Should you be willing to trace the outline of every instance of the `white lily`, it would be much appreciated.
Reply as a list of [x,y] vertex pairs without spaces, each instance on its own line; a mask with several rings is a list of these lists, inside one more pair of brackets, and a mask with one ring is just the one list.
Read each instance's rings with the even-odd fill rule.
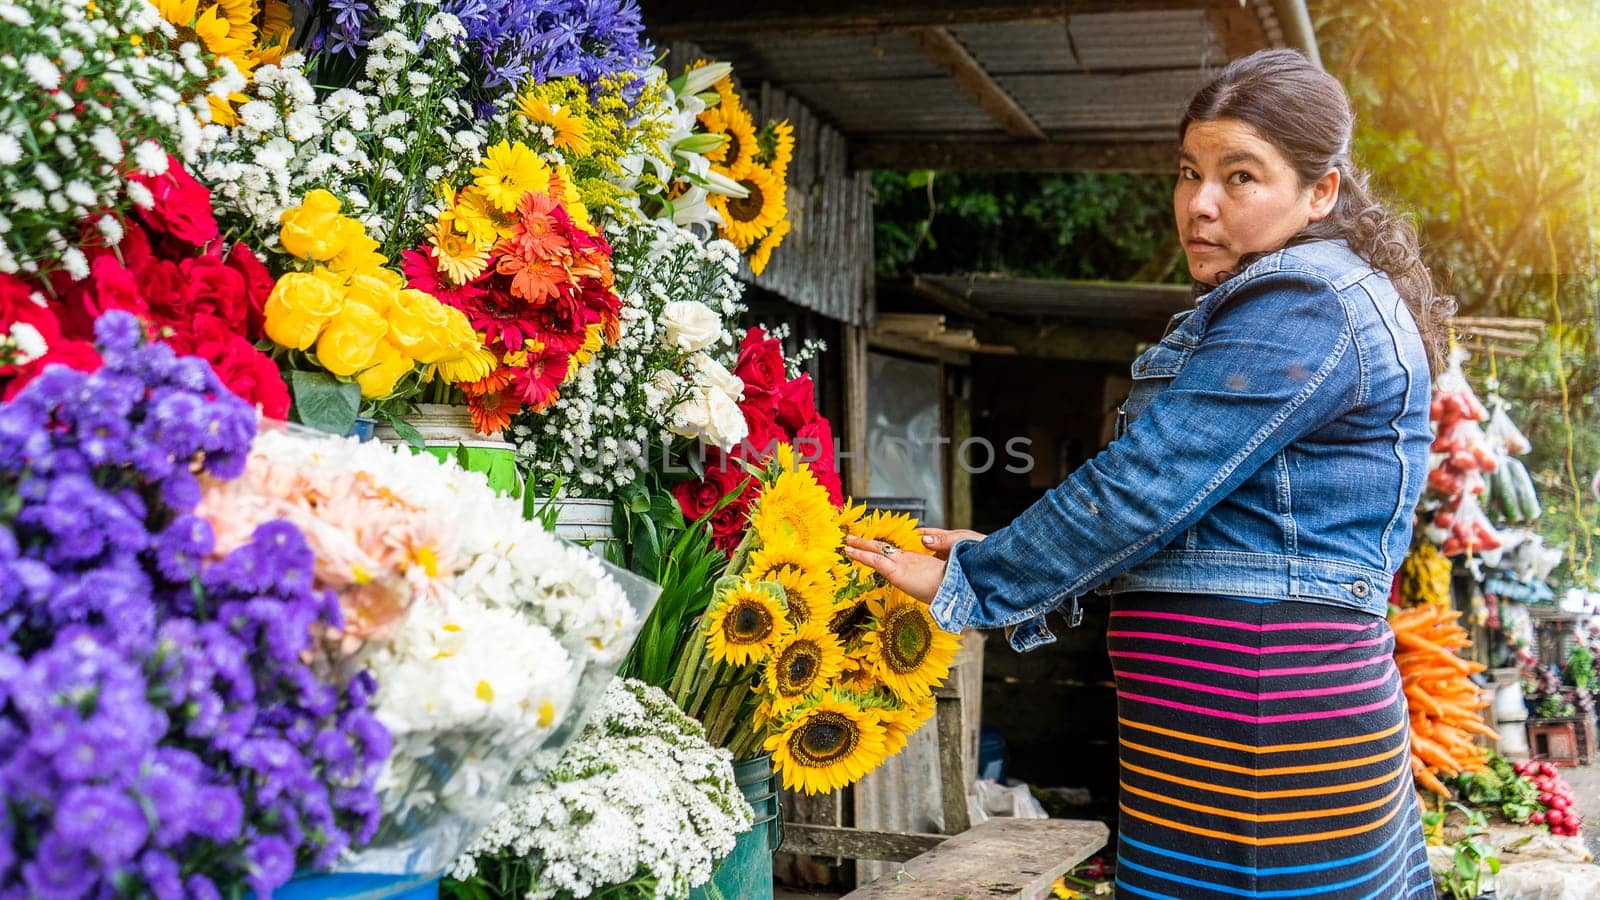
[[673,222],[682,227],[709,226],[719,226],[723,224],[720,214],[707,203],[708,192],[704,188],[692,186],[680,197],[673,201]]
[[743,199],[748,196],[749,192],[742,184],[715,171],[709,169],[703,176],[707,182],[707,189],[722,195]]
[[718,62],[687,72],[684,77],[684,87],[680,93],[690,95],[698,94],[709,89],[714,84],[730,74],[732,70],[732,64],[725,62]]

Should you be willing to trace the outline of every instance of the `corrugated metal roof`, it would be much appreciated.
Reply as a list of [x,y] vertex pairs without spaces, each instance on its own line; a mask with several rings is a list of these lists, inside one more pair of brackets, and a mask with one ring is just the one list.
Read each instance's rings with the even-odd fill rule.
[[916,281],[929,283],[960,298],[980,310],[995,315],[1029,316],[1103,322],[1108,321],[1164,322],[1174,314],[1193,306],[1191,289],[1181,285],[1120,283],[1065,280],[1028,279],[994,275],[917,275]]
[[951,28],[952,32],[993,74],[1089,72],[1115,72],[1148,69],[1169,69],[1179,64],[1219,66],[1227,62],[1226,54],[1215,40],[1203,10],[1100,14],[1071,17],[1064,22],[1003,23]]

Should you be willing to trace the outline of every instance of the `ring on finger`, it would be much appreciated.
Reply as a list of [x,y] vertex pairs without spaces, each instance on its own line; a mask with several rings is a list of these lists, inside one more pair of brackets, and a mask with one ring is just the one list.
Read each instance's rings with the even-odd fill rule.
[[892,544],[885,544],[879,551],[881,555],[888,557],[900,552],[899,548]]

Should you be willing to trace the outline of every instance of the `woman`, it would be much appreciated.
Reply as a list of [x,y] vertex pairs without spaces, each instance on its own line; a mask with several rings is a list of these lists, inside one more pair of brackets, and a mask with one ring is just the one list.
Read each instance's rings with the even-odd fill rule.
[[1450,301],[1435,297],[1412,231],[1374,201],[1348,157],[1353,119],[1342,87],[1298,54],[1280,49],[1237,60],[1194,97],[1183,120],[1174,209],[1190,272],[1203,293],[1160,342],[1137,359],[1119,438],[1006,527],[991,535],[926,529],[927,556],[854,539],[848,553],[925,602],[942,628],[1006,627],[1019,651],[1052,641],[1043,615],[1095,588],[1113,595],[1109,645],[1118,685],[1120,761],[1119,897],[1433,897],[1409,765],[1407,717],[1384,612],[1391,578],[1406,552],[1426,467],[1430,379]]

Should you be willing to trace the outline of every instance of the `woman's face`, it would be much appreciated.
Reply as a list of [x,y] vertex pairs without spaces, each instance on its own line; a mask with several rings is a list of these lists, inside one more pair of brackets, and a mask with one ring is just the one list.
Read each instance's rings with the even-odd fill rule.
[[1174,199],[1176,221],[1191,276],[1198,282],[1214,285],[1222,272],[1232,272],[1242,255],[1278,249],[1309,223],[1325,218],[1337,198],[1339,172],[1331,170],[1312,185],[1303,187],[1288,159],[1252,126],[1236,119],[1192,123],[1184,136]]

